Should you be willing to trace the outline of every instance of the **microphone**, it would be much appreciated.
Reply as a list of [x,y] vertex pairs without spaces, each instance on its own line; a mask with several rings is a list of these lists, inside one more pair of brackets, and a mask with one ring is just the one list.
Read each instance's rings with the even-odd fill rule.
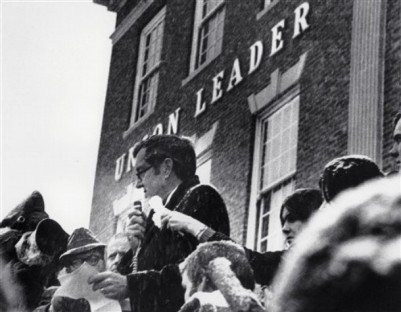
[[[138,257],[141,247],[142,243],[141,240],[138,240],[138,243],[136,251],[134,252],[132,262],[130,266],[132,269],[132,273],[136,273],[138,270]],[[142,212],[142,202],[137,200],[133,202],[133,207],[134,211],[131,211],[128,215],[128,216],[130,220],[132,216],[133,217],[135,209],[136,210]],[[131,241],[137,238],[130,236],[129,239]]]

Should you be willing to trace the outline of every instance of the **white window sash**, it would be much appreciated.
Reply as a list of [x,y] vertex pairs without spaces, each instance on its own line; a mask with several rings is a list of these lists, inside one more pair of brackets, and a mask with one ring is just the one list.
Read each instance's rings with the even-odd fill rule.
[[[152,68],[148,69],[145,75],[143,75],[143,69],[145,53],[146,41],[147,35],[156,29],[160,24],[164,22],[166,8],[164,7],[145,27],[141,32],[136,73],[135,82],[133,93],[132,112],[131,111],[130,127],[138,124],[154,111],[156,95],[157,91],[158,77],[156,79],[156,86],[152,86],[154,82],[150,81],[150,91],[148,105],[150,105],[147,109],[146,113],[142,116],[140,116],[140,112],[143,107],[138,106],[143,104],[139,98],[139,91],[143,83],[149,79],[153,79],[152,75],[156,75],[160,68],[161,60],[160,56],[162,49],[164,26],[163,26],[160,40],[160,47],[156,44],[155,49],[159,48],[154,56],[159,58],[155,64],[153,64]],[[159,40],[156,33],[156,38],[153,40]]]
[[[252,184],[248,227],[250,231],[247,236],[247,241],[246,245],[250,248],[255,248],[259,251],[263,242],[267,240],[267,250],[275,249],[283,240],[281,232],[281,225],[276,223],[280,221],[278,215],[280,211],[275,211],[272,215],[273,206],[270,207],[271,211],[263,213],[262,206],[257,205],[258,200],[267,195],[268,192],[274,192],[278,188],[286,185],[291,182],[291,188],[295,188],[295,178],[297,157],[296,152],[298,144],[299,106],[299,92],[295,93],[290,93],[279,102],[258,116],[257,120],[256,129],[253,172],[252,177]],[[261,166],[267,159],[262,159],[263,155],[263,144],[267,142],[263,138],[264,123],[273,115],[286,107],[286,105],[298,105],[290,110],[291,123],[296,126],[296,140],[294,142],[295,150],[292,145],[285,146],[285,149],[279,150],[285,154],[287,151],[294,151],[296,155],[288,157],[295,157],[295,167],[284,167],[291,170],[289,171],[284,170],[282,175],[267,185],[262,185],[262,173]],[[262,231],[262,220],[269,215],[269,222],[275,222],[274,228],[269,223],[268,236],[261,237]],[[291,126],[287,127],[279,127],[279,132],[291,130]],[[293,133],[291,131],[290,138],[292,139]],[[285,115],[280,118],[287,118]]]
[[223,1],[213,9],[204,17],[202,17],[202,11],[203,1],[196,0],[195,15],[193,29],[193,36],[191,53],[190,68],[190,73],[191,73],[208,64],[210,60],[207,60],[202,64],[197,65],[197,60],[199,56],[200,49],[199,45],[200,31],[204,24],[209,21],[212,17],[216,15],[219,10],[225,5],[225,1]]

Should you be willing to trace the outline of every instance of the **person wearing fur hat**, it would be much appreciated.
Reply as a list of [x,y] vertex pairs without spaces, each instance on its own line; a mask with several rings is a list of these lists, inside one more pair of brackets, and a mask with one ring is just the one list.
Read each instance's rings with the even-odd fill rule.
[[32,311],[39,303],[39,301],[46,287],[57,284],[56,275],[59,269],[58,260],[60,254],[64,252],[67,243],[68,235],[56,221],[49,219],[47,214],[44,209],[44,201],[42,196],[39,192],[35,191],[28,198],[7,214],[0,224],[0,260],[3,266],[0,278],[2,286],[7,284],[12,285],[19,289],[20,295],[17,302],[0,302],[4,306],[8,306],[12,309],[19,311],[27,310]]
[[255,294],[252,292],[255,286],[255,282],[252,270],[247,260],[245,252],[241,246],[230,241],[220,241],[200,244],[194,252],[188,256],[184,262],[180,264],[180,268],[182,276],[182,284],[185,289],[185,304],[181,307],[180,312],[204,312],[208,311],[235,312],[260,312],[264,311]]
[[[93,267],[98,272],[102,272],[106,269],[105,258],[105,249],[106,245],[100,242],[90,230],[85,228],[79,228],[74,230],[68,241],[66,250],[60,257],[60,263],[63,268],[60,274],[70,274],[77,270],[85,263]],[[47,311],[52,312],[73,312],[77,311],[82,312],[91,312],[89,302],[83,298],[74,299],[62,296],[57,296],[57,289],[54,289],[50,304],[44,304],[34,311],[37,312]]]

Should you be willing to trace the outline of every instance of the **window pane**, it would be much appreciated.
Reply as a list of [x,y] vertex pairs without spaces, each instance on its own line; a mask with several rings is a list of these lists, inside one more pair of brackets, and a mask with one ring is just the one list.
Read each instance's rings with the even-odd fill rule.
[[135,123],[148,114],[153,108],[155,104],[157,94],[158,74],[158,66],[160,62],[164,25],[164,18],[165,10],[162,10],[159,14],[155,16],[151,22],[145,27],[141,34],[140,50],[138,52],[137,76],[136,76],[133,101],[133,114],[131,118],[131,124]]
[[267,240],[266,240],[262,242],[261,241],[260,248],[260,252],[264,252],[267,251]]
[[[295,180],[291,180],[283,183],[272,190],[265,195],[262,201],[263,203],[260,213],[259,225],[260,227],[258,239],[260,252],[265,244],[266,250],[281,250],[283,247],[283,238],[280,217],[281,206],[285,198],[293,192],[295,187]],[[267,213],[267,215],[263,214]]]
[[267,236],[268,235],[269,223],[269,216],[267,216],[262,219],[262,227],[261,236],[262,238]]
[[270,210],[270,193],[268,194],[267,195],[263,197],[262,203],[263,205],[263,210],[262,208],[263,215],[267,214]]
[[210,159],[206,161],[199,166],[198,167],[196,173],[198,176],[201,182],[201,183],[208,184],[210,183],[211,173],[211,164],[212,160]]
[[202,18],[206,17],[208,13],[209,13],[214,9],[225,0],[203,0],[202,17]]
[[143,81],[140,87],[138,100],[137,111],[136,115],[138,120],[145,115],[153,106],[155,102],[157,93],[158,75],[158,73],[154,73],[153,75],[144,80]]
[[[299,99],[300,98],[296,97],[276,112],[262,121],[263,126],[261,135],[263,156],[261,160],[261,175],[262,179],[260,184],[262,189],[266,188],[283,178],[296,169],[296,157],[298,134],[298,121]],[[266,168],[271,168],[269,172]]]
[[215,13],[203,23],[199,29],[199,35],[197,59],[196,63],[196,67],[200,66],[208,60],[213,58],[221,52],[223,32],[224,18],[224,13],[225,11],[223,7],[222,9]]

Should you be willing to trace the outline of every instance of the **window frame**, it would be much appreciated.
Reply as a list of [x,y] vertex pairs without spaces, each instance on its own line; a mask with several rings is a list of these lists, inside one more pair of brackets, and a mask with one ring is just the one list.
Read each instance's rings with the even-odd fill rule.
[[[196,173],[199,177],[201,181],[202,184],[210,184],[211,182],[211,178],[212,160],[212,152],[210,148],[208,150],[197,157],[197,166]],[[199,171],[199,169],[206,165],[207,165],[210,167],[208,168],[209,172],[207,173],[208,177],[208,181],[202,180],[202,176]]]
[[[144,75],[142,74],[145,58],[147,36],[155,30],[161,23],[165,23],[166,6],[157,13],[141,31],[139,45],[134,86],[132,102],[132,106],[129,129],[136,127],[149,117],[153,112],[156,105],[158,89],[160,68],[162,60],[164,33],[165,24],[162,27],[162,31],[160,35],[160,49],[156,54],[158,54],[159,58],[150,70]],[[138,117],[138,106],[140,105],[139,96],[140,89],[144,81],[149,81],[150,77],[156,73],[156,81],[150,81],[151,85],[153,83],[157,84],[151,92],[155,93],[148,96],[154,98],[148,102],[150,106],[142,117]],[[149,90],[152,90],[152,85]]]
[[[189,75],[195,75],[213,61],[216,57],[220,55],[223,49],[224,28],[225,12],[226,0],[223,0],[204,17],[202,17],[202,8],[205,0],[196,0],[195,15],[193,29],[193,33],[191,53],[190,66]],[[214,55],[208,59],[203,63],[197,66],[196,67],[199,54],[200,46],[200,36],[201,30],[203,25],[219,14],[220,10],[222,15],[223,13],[222,32],[221,45],[220,52]]]
[[[291,177],[285,180],[280,184],[278,184],[267,192],[261,193],[261,198],[260,203],[257,208],[258,210],[257,228],[256,243],[257,246],[256,251],[263,252],[271,250],[282,249],[284,241],[284,238],[281,231],[281,226],[279,232],[273,232],[269,231],[273,228],[271,226],[273,221],[269,220],[276,215],[279,218],[281,206],[273,207],[271,205],[273,199],[272,198],[278,191],[283,192],[286,187],[289,186],[290,192],[283,196],[281,194],[281,200],[292,193],[295,189],[295,185],[296,181],[293,175]],[[263,232],[263,224],[264,218],[268,218],[267,235],[262,236]],[[264,204],[265,200],[269,200],[269,209],[264,213]],[[263,242],[266,242],[266,249],[262,249]],[[271,241],[278,238],[278,241]],[[281,246],[278,248],[274,247]]]
[[[265,237],[261,237],[262,229],[261,219],[264,217],[271,214],[271,209],[263,215],[262,210],[262,202],[265,196],[271,196],[276,189],[293,182],[293,189],[295,189],[296,182],[295,177],[297,170],[297,155],[299,132],[300,93],[298,88],[294,88],[294,89],[280,97],[276,102],[269,106],[269,108],[260,113],[256,117],[254,156],[254,160],[252,176],[251,193],[248,224],[247,246],[256,250],[260,251],[261,243]],[[270,117],[290,103],[296,99],[298,105],[297,112],[297,136],[295,152],[295,169],[287,173],[272,183],[263,188],[261,187],[262,171],[261,167],[263,163],[262,156],[263,158],[263,123]],[[268,240],[269,233],[268,232],[267,238]],[[270,250],[268,245],[268,250]]]
[[261,18],[275,6],[280,0],[262,0],[263,7],[257,14],[256,19],[258,20]]

